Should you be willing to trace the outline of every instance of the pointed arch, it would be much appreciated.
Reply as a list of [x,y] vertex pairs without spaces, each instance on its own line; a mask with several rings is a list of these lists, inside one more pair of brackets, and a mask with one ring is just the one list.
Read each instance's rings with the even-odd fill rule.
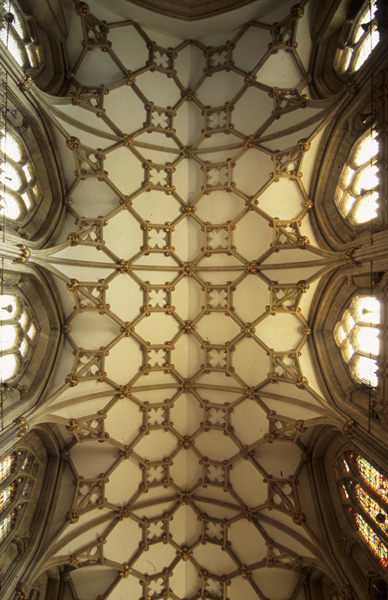
[[66,83],[67,56],[65,42],[67,36],[66,21],[62,7],[62,3],[58,0],[52,0],[48,3],[44,0],[5,0],[1,10],[0,40],[8,50],[19,67],[28,73],[40,88],[49,93],[58,95]]
[[7,472],[11,457],[12,467],[7,476],[0,484],[0,497],[8,487],[14,485],[14,493],[8,504],[0,513],[0,553],[2,565],[2,590],[15,590],[15,582],[24,580],[28,575],[32,558],[49,533],[50,524],[54,515],[53,510],[55,505],[57,480],[60,475],[60,441],[57,430],[43,426],[30,432],[16,444],[11,455],[5,456],[0,463],[0,470],[4,467]]
[[385,489],[387,480],[385,476],[377,469],[363,456],[356,452],[347,452],[338,461],[339,485],[339,495],[345,511],[355,532],[359,535],[370,551],[377,559],[383,569],[388,569],[388,500]]

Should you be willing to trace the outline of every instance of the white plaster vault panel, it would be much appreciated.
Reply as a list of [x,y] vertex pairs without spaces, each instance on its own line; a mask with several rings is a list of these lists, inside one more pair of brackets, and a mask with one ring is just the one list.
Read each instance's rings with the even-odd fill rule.
[[[72,357],[66,382],[50,406],[52,420],[66,427],[72,438],[65,456],[74,479],[74,495],[67,523],[47,551],[46,565],[65,564],[66,600],[122,600],[131,598],[303,600],[303,581],[311,566],[326,566],[301,508],[297,492],[298,475],[306,462],[305,446],[311,426],[320,422],[326,407],[317,390],[310,387],[302,363],[311,331],[300,305],[318,276],[323,253],[316,247],[308,224],[311,202],[304,184],[303,164],[328,117],[330,106],[308,98],[308,74],[298,54],[297,31],[304,12],[300,4],[274,26],[251,22],[226,42],[213,48],[192,40],[175,47],[159,47],[145,30],[133,22],[99,21],[99,8],[80,3],[72,26],[72,40],[79,39],[79,54],[69,74],[72,93],[58,104],[44,96],[45,109],[55,127],[66,173],[69,217],[52,261],[62,273],[61,292],[66,306],[71,305],[64,328]],[[307,261],[312,269],[308,278],[295,278]]]

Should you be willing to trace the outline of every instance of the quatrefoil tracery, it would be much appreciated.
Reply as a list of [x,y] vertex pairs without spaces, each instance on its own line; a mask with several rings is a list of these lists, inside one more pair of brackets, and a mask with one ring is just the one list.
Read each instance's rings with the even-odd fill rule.
[[[277,510],[304,526],[295,498],[296,480],[274,478],[261,465],[261,447],[269,443],[288,442],[303,450],[304,421],[270,413],[271,399],[259,397],[262,386],[289,383],[306,392],[309,385],[303,374],[301,352],[309,334],[308,326],[300,308],[310,282],[275,283],[266,260],[277,251],[309,250],[309,241],[302,228],[310,203],[302,184],[303,162],[311,140],[300,140],[292,149],[270,150],[263,141],[270,126],[284,115],[312,104],[304,92],[308,78],[297,52],[295,33],[301,10],[294,6],[290,16],[274,26],[251,23],[230,41],[213,48],[190,42],[174,49],[156,45],[137,24],[126,25],[142,37],[147,49],[147,63],[132,73],[115,53],[115,43],[110,44],[110,26],[92,17],[88,9],[81,17],[84,36],[84,53],[68,76],[74,86],[70,102],[102,122],[110,140],[93,150],[76,138],[68,138],[68,149],[73,153],[76,175],[68,190],[67,209],[77,223],[67,242],[72,253],[87,245],[113,264],[111,272],[95,283],[68,279],[67,285],[76,306],[67,320],[66,336],[76,356],[67,379],[68,389],[89,384],[113,389],[105,414],[119,406],[132,408],[131,418],[140,413],[138,424],[125,442],[106,436],[106,419],[99,414],[67,421],[74,443],[93,441],[117,454],[109,472],[85,483],[74,469],[75,497],[71,524],[94,506],[114,515],[108,526],[101,528],[100,541],[73,556],[71,569],[94,562],[117,570],[117,580],[110,589],[134,577],[144,598],[167,598],[174,595],[174,571],[183,560],[198,574],[198,596],[226,600],[235,577],[246,580],[257,597],[265,597],[253,577],[258,565],[244,565],[235,552],[235,571],[223,577],[209,571],[198,560],[198,548],[204,543],[233,554],[231,528],[242,521],[256,527],[268,549],[261,559],[263,564],[301,569],[296,556],[272,541],[259,517],[265,509]],[[113,341],[95,351],[78,348],[70,328],[77,325],[78,314],[88,311],[97,313],[114,328]],[[95,87],[82,86],[76,78],[85,54],[102,50],[122,73],[121,80]],[[291,350],[281,352],[268,347],[261,339],[261,328],[280,312],[301,323],[300,336]],[[261,68],[274,53],[289,53],[301,75],[297,88],[275,88],[260,82]],[[124,519],[136,521],[140,534],[132,555],[115,564],[104,553],[104,543]],[[263,208],[266,192],[284,184],[294,186],[305,205],[291,218],[277,218]],[[269,47],[249,72],[235,64],[238,41],[251,26],[268,35]],[[273,99],[273,110],[248,132],[239,131],[238,111],[248,89]],[[117,91],[132,94],[144,109],[138,127],[122,132],[108,106]],[[108,235],[111,220],[121,214],[133,224],[142,246],[119,255],[109,248]],[[121,350],[126,342],[135,344],[139,357],[129,378],[114,382],[105,371],[110,352]],[[214,108],[202,101],[202,85],[221,74],[240,78],[241,86],[229,101],[219,100]],[[110,191],[112,206],[103,217],[84,218],[80,190],[91,183]],[[260,506],[244,502],[235,478],[242,464],[268,485],[268,495]],[[202,55],[204,70],[189,88],[181,83],[179,67],[180,52],[190,43]],[[111,308],[110,292],[118,280],[137,294],[138,314],[120,318]],[[124,464],[137,467],[126,483],[135,490],[123,506],[111,502],[108,479]],[[248,408],[269,416],[265,433],[250,444],[238,431],[238,418]],[[116,150],[138,164],[139,179],[129,191],[116,184],[112,166]],[[178,544],[173,533],[174,518],[179,510],[191,511],[198,525],[198,539],[191,544]],[[174,560],[151,574],[137,567],[136,561],[160,544],[174,548]],[[175,323],[175,331],[158,345],[139,334],[142,326],[158,317]],[[176,89],[176,102],[148,98],[143,83],[152,73]],[[253,254],[245,249],[242,232],[248,216],[258,225],[249,235],[256,244],[262,225],[273,227],[272,244],[264,249],[260,239]],[[182,223],[195,226],[198,236],[198,255],[180,255],[179,229]],[[201,450],[209,436],[220,436],[234,447],[227,460],[216,460]],[[197,115],[198,137],[184,138],[179,128],[180,110],[187,102]],[[202,318],[233,320],[233,330],[218,343],[206,332]],[[245,382],[235,364],[243,365],[245,356],[252,357],[258,345],[261,353],[255,368],[265,366],[265,375]],[[268,166],[248,194],[240,168],[253,155],[253,166],[267,160]],[[170,440],[171,449],[154,460],[147,459],[141,445],[159,435]],[[178,486],[175,468],[184,457],[196,473],[191,486]],[[186,402],[193,406],[193,420],[185,431],[176,426],[174,412]],[[182,345],[187,342],[199,361],[181,374],[177,367]],[[180,163],[188,168],[193,186],[188,197],[180,186]],[[178,288],[186,284],[191,314],[185,313],[176,298]],[[235,514],[228,519],[217,518],[217,502]],[[204,513],[204,499],[213,498],[214,514]],[[257,307],[257,314],[246,315],[244,304]],[[245,173],[255,176],[256,168],[245,167]],[[162,397],[145,399],[147,390]],[[166,200],[166,212],[160,216],[159,206]],[[152,214],[150,198],[159,212]],[[170,506],[160,510],[166,497]]]

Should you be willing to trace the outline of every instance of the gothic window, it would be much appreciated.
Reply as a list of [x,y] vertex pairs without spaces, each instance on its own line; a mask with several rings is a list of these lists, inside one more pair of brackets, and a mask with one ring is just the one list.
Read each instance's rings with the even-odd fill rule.
[[342,356],[349,369],[352,378],[359,383],[363,383],[371,387],[377,387],[378,383],[377,369],[380,350],[380,340],[381,308],[380,303],[375,297],[357,295],[352,300],[349,306],[343,313],[339,322],[335,325],[334,336],[336,343],[340,348]]
[[1,188],[0,203],[0,213],[12,221],[18,221],[22,222],[39,205],[41,198],[41,192],[34,168],[31,161],[26,147],[21,138],[7,126],[7,131],[0,129],[0,166],[1,170],[0,175]]
[[1,522],[0,520],[0,543],[4,540],[12,528],[15,522],[16,516],[16,512],[14,509],[10,514],[5,517]]
[[33,19],[29,17],[25,17],[22,12],[18,9],[16,2],[13,0],[6,0],[0,9],[0,16],[2,19],[0,26],[0,39],[5,45],[16,61],[23,69],[38,69],[42,62],[41,50],[36,35]]
[[0,297],[0,374],[2,382],[7,382],[20,377],[24,368],[28,362],[37,339],[38,333],[38,329],[36,321],[31,309],[24,299],[21,294],[2,294]]
[[27,450],[21,450],[3,459],[0,463],[0,544],[5,540],[13,527],[14,527],[19,516],[24,510],[28,503],[38,467],[38,461],[34,455]]
[[370,550],[379,561],[383,568],[388,568],[388,482],[386,478],[361,456],[354,453],[350,453],[340,460],[341,481],[340,486],[341,495],[344,506],[350,517],[352,526]]
[[3,272],[0,290],[0,375],[2,398],[2,413],[3,425],[7,426],[37,402],[53,373],[53,365],[57,355],[60,338],[60,318],[55,293],[51,294],[51,281],[43,274],[30,274],[11,271],[6,268]]
[[12,482],[5,488],[0,493],[0,515],[4,510],[10,503],[14,495],[16,487],[16,483]]
[[357,139],[350,151],[347,159],[342,169],[334,198],[335,203],[342,216],[355,225],[367,222],[376,217],[379,205],[379,194],[378,190],[379,182],[378,174],[379,170],[377,165],[379,146],[376,131],[368,131]]
[[366,484],[373,489],[376,494],[383,500],[388,503],[388,480],[371,465],[370,463],[360,456],[358,456],[356,462],[358,471]]
[[335,69],[342,74],[346,73],[350,74],[358,71],[368,58],[380,40],[380,36],[377,27],[376,10],[377,12],[377,0],[371,0],[365,3],[352,24],[349,30],[345,32],[345,39],[338,49],[335,58]]
[[10,475],[14,468],[15,464],[15,454],[11,454],[2,461],[0,463],[0,484]]

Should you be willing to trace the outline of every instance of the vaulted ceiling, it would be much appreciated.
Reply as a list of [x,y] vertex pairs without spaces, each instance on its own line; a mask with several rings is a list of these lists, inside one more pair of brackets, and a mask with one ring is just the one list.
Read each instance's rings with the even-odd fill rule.
[[303,600],[306,575],[315,568],[335,577],[322,550],[307,480],[307,443],[315,425],[336,422],[337,417],[323,397],[314,372],[310,349],[309,309],[320,279],[336,259],[316,241],[310,222],[310,185],[322,133],[339,103],[310,99],[311,4],[283,2],[273,15],[267,3],[259,1],[214,20],[190,25],[155,15],[121,0],[108,3],[96,1],[69,10],[70,95],[57,99],[34,90],[43,114],[55,131],[66,184],[67,217],[57,247],[34,251],[33,260],[54,274],[63,306],[66,342],[50,397],[32,415],[31,424],[54,422],[64,431],[66,468],[49,546],[38,562],[36,574],[57,565],[65,566],[65,599],[192,598]]

